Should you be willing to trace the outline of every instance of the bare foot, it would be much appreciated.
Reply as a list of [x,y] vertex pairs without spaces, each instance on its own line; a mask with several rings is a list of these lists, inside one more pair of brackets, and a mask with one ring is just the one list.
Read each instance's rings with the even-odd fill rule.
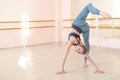
[[106,72],[99,70],[97,70],[93,73],[104,73]]
[[59,72],[55,73],[57,74],[64,74],[68,72],[65,71],[61,71]]
[[87,68],[89,66],[86,64],[84,64],[84,68]]

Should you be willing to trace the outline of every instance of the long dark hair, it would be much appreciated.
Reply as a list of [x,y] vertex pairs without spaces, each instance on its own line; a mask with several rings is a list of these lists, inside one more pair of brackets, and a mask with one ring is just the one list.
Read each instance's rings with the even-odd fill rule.
[[87,53],[87,49],[85,45],[82,45],[83,49],[83,53],[81,54],[86,54]]

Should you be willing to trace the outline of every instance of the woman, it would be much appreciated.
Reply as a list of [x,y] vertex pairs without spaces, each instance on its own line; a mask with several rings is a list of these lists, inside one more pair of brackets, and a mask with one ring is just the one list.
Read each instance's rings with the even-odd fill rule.
[[68,55],[71,47],[74,46],[75,46],[75,51],[79,53],[80,54],[85,55],[89,61],[93,64],[96,69],[95,73],[105,73],[99,69],[99,68],[91,58],[88,54],[87,51],[87,49],[83,44],[81,40],[78,32],[74,29],[73,30],[71,33],[69,33],[68,41],[69,39],[67,46],[65,54],[66,52],[66,54],[64,58],[61,71],[57,72],[57,74],[62,74],[67,72],[64,70],[65,63]]
[[[88,54],[90,50],[89,39],[89,35],[90,29],[88,23],[86,22],[86,18],[91,11],[92,14],[99,15],[100,15],[104,17],[105,18],[111,18],[111,16],[107,13],[97,9],[98,8],[96,8],[90,3],[86,5],[74,21],[72,25],[73,30],[72,31],[69,35],[69,41],[67,45],[66,52],[65,52],[66,54],[63,61],[62,66],[62,67],[61,71],[56,74],[59,74],[66,73],[65,69],[64,71],[64,66],[68,55],[71,47],[72,46],[74,45],[75,46],[75,50],[80,54],[86,55],[85,56],[85,67],[87,67],[87,63],[86,65],[87,59],[93,64],[93,65],[96,69],[95,73],[104,73],[104,71],[101,71],[99,68]],[[79,36],[80,33],[82,33],[84,42],[85,44],[85,46],[83,44]],[[79,48],[78,46],[79,44]],[[86,46],[86,48],[84,47]]]
[[[95,7],[90,3],[88,4],[87,4],[76,18],[73,23],[72,26],[72,28],[76,30],[77,31],[79,32],[77,33],[82,33],[84,42],[86,47],[87,47],[87,51],[89,54],[90,49],[89,38],[90,28],[87,22],[86,23],[86,19],[89,13],[91,13],[95,15],[100,15],[104,17],[105,18],[111,18],[111,16],[107,13],[98,9]],[[87,61],[87,57],[85,57],[85,62],[84,66],[87,67],[87,63],[86,65]]]

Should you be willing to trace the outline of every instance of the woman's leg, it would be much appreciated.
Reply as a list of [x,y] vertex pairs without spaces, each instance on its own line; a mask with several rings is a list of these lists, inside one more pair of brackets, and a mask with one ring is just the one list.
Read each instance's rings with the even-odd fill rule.
[[87,6],[87,7],[90,13],[91,11],[92,14],[99,15],[100,15],[104,17],[105,18],[111,18],[111,15],[104,11],[102,11],[93,6],[90,2]]
[[95,7],[90,3],[87,5],[87,7],[90,13],[91,11],[92,14],[99,15],[100,10]]

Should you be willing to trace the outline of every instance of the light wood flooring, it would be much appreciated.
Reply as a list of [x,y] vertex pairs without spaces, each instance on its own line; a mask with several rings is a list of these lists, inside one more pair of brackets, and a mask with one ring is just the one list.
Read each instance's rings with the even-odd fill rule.
[[84,68],[83,65],[84,60],[84,56],[75,53],[73,48],[72,47],[66,63],[65,68],[67,72],[66,74],[58,75],[57,76],[56,72],[60,71],[61,66],[65,53],[65,43],[64,45],[60,44],[41,44],[43,45],[33,46],[32,46],[24,48],[20,47],[21,48],[2,49],[0,51],[0,80],[120,80],[120,50],[116,49],[102,48],[97,48],[93,46],[91,48],[90,55],[96,63],[101,69],[105,71],[105,73],[103,74],[96,74],[94,73],[95,69],[88,61],[89,68]]

